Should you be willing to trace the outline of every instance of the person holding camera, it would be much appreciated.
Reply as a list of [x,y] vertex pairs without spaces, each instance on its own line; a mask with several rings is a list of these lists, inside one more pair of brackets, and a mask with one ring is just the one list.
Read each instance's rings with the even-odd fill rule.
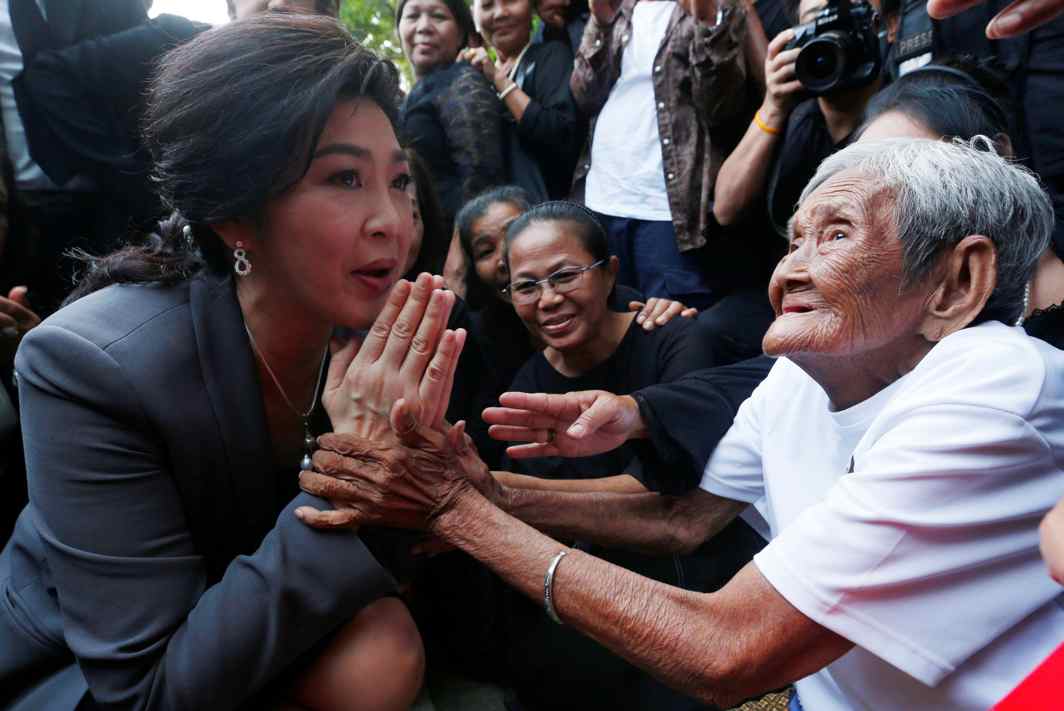
[[[715,186],[713,212],[720,226],[732,226],[751,216],[765,195],[769,217],[777,230],[783,235],[801,192],[822,160],[850,143],[863,115],[866,104],[881,86],[881,60],[877,35],[878,4],[871,6],[860,0],[852,5],[846,0],[799,0],[795,18],[800,24],[777,35],[769,44],[765,63],[766,95],[737,148],[724,160]],[[836,48],[853,47],[849,60],[839,60]]]

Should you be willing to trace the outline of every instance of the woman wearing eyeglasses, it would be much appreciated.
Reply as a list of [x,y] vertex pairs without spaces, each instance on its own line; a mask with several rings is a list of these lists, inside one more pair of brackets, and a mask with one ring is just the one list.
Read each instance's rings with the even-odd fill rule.
[[[635,313],[611,311],[608,304],[619,266],[617,257],[609,254],[605,232],[587,209],[570,202],[550,202],[532,208],[514,220],[507,231],[505,258],[511,278],[507,290],[518,316],[532,335],[546,345],[520,369],[510,390],[534,393],[562,393],[581,390],[603,390],[624,395],[649,385],[671,381],[688,372],[714,366],[710,335],[695,319],[676,319],[650,332],[635,323]],[[593,642],[549,621],[540,608],[512,594],[505,628],[508,638],[523,643],[507,645],[509,671],[523,708],[557,708],[557,699],[564,699],[566,709],[689,708],[691,703]],[[698,485],[700,470],[691,462],[663,462],[649,447],[627,444],[605,454],[575,459],[546,458],[509,461],[513,472],[495,474],[507,486],[577,491],[630,492],[653,490],[676,495]],[[708,551],[689,556],[656,557],[574,543],[621,566],[675,585],[702,590],[718,588],[751,557],[764,542],[741,521]]]

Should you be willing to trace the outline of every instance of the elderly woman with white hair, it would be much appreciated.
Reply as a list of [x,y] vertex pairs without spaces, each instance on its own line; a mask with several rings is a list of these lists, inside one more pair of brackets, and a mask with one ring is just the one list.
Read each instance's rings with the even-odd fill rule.
[[[1049,239],[1053,209],[1034,176],[980,146],[922,140],[857,143],[826,160],[804,193],[790,228],[790,247],[769,284],[776,318],[763,340],[766,353],[779,357],[769,375],[745,403],[708,462],[700,490],[682,497],[600,495],[551,497],[550,532],[581,538],[608,513],[613,544],[662,549],[695,545],[755,502],[771,526],[772,542],[720,591],[706,595],[669,587],[566,547],[521,521],[547,517],[535,492],[500,490],[461,438],[418,425],[404,402],[391,411],[396,440],[382,443],[331,434],[301,479],[304,489],[330,498],[336,511],[297,510],[302,521],[322,527],[368,522],[421,527],[478,559],[531,598],[542,599],[546,614],[583,632],[682,691],[721,706],[794,682],[807,709],[985,709],[1002,697],[1064,638],[1062,591],[1044,572],[1038,549],[1038,523],[1064,489],[1064,354],[1010,326],[1023,310],[1024,287]],[[564,401],[530,396],[491,417],[540,444],[523,445],[556,452],[560,442],[584,454],[639,433],[639,412],[621,413],[581,443],[567,427],[580,411]]]

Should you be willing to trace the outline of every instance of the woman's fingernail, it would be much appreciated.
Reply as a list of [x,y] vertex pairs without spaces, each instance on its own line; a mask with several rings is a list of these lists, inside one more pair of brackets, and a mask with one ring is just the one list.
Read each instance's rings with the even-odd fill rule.
[[306,511],[302,508],[297,508],[294,513],[299,520],[304,521],[306,517]]
[[586,430],[585,426],[580,423],[574,423],[569,429],[567,433],[572,437],[579,438],[583,436]]

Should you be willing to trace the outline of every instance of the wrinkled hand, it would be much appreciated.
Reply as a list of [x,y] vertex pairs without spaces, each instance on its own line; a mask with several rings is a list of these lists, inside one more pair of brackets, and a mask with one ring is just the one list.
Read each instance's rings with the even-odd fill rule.
[[507,454],[514,459],[555,456],[568,457],[584,457],[611,451],[630,439],[640,435],[644,427],[637,403],[631,396],[619,396],[603,391],[583,391],[563,394],[504,393],[500,398],[501,406],[484,409],[483,420],[490,424],[489,433],[494,439],[528,443],[507,447]]
[[322,399],[336,432],[357,434],[368,439],[388,432],[388,414],[396,401],[404,397],[412,408],[418,409],[417,417],[435,427],[443,421],[453,384],[454,374],[465,338],[465,330],[450,331],[445,328],[455,298],[452,293],[441,290],[443,278],[422,274],[413,285],[404,280],[396,284],[385,306],[362,343],[351,342],[333,354]]
[[796,77],[795,63],[801,48],[783,49],[794,38],[793,29],[788,28],[776,36],[768,45],[765,64],[766,94],[760,110],[760,118],[771,127],[781,129],[792,109],[802,96],[803,87]]
[[688,307],[678,301],[657,297],[651,297],[647,302],[633,301],[629,302],[629,311],[638,311],[635,321],[647,331],[652,331],[655,327],[665,325],[675,317],[693,318],[697,316],[698,308]]
[[419,425],[414,408],[401,399],[393,408],[389,418],[391,429],[388,435],[371,440],[352,435],[328,434],[319,438],[320,449],[313,456],[315,471],[300,472],[300,486],[307,492],[329,500],[335,506],[333,511],[319,511],[310,507],[301,507],[295,511],[300,520],[316,528],[350,528],[365,524],[431,531],[433,521],[448,508],[463,490],[476,489],[492,500],[497,500],[502,490],[477,454],[461,422],[445,431]]
[[459,61],[466,61],[481,72],[486,79],[498,90],[497,83],[504,75],[490,57],[485,49],[481,47],[475,48],[468,48],[459,53],[458,57]]
[[41,319],[30,307],[27,295],[27,286],[17,286],[12,288],[6,298],[0,296],[0,361],[6,364],[10,364],[23,337],[27,332],[38,325]]
[[1064,586],[1064,498],[1046,515],[1040,526],[1041,546],[1041,552],[1052,578],[1057,582]]
[[[986,36],[993,40],[1018,36],[1050,21],[1064,12],[1064,0],[1017,0],[1002,10],[990,20],[986,28]],[[986,0],[928,0],[927,11],[930,16],[936,19],[945,19],[980,4]]]

